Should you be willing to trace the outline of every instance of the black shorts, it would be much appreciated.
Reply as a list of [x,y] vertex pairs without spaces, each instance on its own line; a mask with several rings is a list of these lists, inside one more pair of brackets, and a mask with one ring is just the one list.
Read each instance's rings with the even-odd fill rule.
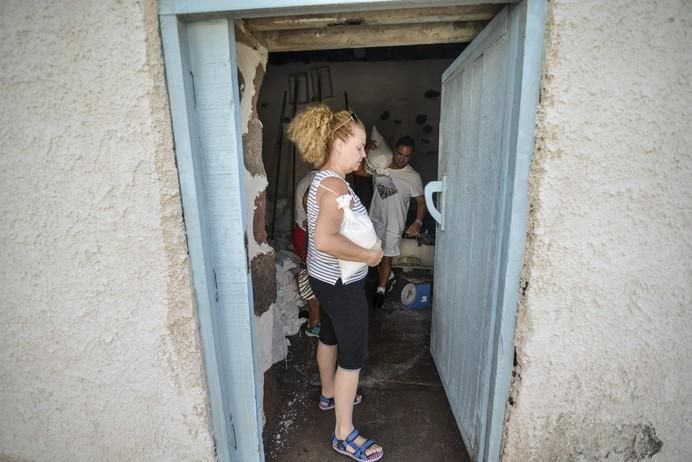
[[320,304],[320,341],[326,345],[338,345],[337,354],[337,365],[343,369],[354,370],[361,369],[365,364],[368,353],[367,343],[368,335],[368,306],[365,291],[365,278],[345,285],[339,279],[334,286],[310,276],[310,284]]

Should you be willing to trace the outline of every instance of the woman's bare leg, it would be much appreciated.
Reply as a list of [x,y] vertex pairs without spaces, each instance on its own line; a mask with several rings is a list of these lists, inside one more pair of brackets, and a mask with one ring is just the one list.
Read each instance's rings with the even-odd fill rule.
[[[353,404],[358,386],[360,370],[350,370],[337,368],[334,383],[335,415],[336,419],[335,430],[336,439],[343,440],[354,430],[353,419]],[[379,445],[375,444],[366,450],[366,455],[370,455],[383,450]],[[359,446],[365,443],[366,438],[360,436],[354,441]],[[350,447],[346,449],[350,452],[355,452]]]
[[317,349],[317,360],[322,390],[322,395],[326,397],[334,397],[334,387],[336,369],[337,349],[337,345],[326,345],[319,341]]

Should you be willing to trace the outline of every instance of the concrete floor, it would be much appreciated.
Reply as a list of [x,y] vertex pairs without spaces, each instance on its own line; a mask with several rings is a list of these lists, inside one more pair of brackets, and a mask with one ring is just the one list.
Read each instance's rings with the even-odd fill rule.
[[[354,422],[364,435],[377,440],[385,450],[385,461],[470,461],[452,414],[429,350],[431,318],[431,310],[406,311],[397,299],[397,294],[394,290],[388,297],[383,310],[377,311],[370,310],[369,343],[369,357],[367,369],[362,371],[359,389],[364,401],[354,409]],[[332,451],[330,438],[334,427],[334,411],[322,412],[317,407],[320,390],[315,354],[317,340],[300,334],[290,338],[291,344],[287,361],[273,365],[265,377],[265,411],[267,418],[264,437],[267,462],[322,462],[351,460]]]

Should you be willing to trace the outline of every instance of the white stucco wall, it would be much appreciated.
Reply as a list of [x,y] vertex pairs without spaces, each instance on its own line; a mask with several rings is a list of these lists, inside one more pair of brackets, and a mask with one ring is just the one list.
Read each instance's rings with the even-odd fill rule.
[[519,365],[505,435],[504,461],[638,461],[654,453],[659,439],[662,445],[651,461],[692,461],[692,310],[692,135],[692,3],[686,0],[627,0],[599,1],[555,0],[550,2],[544,77],[531,184],[531,219],[524,277],[528,285],[519,313],[516,342]]
[[8,0],[0,2],[0,243],[0,460],[5,461],[214,460],[213,444],[187,258],[164,79],[155,0],[135,2]]

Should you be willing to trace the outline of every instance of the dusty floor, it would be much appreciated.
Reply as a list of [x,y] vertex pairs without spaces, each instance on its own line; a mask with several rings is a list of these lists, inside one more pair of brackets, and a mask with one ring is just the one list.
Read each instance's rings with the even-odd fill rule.
[[[359,391],[363,396],[363,403],[354,409],[354,422],[364,435],[376,439],[385,449],[385,461],[469,461],[466,451],[429,351],[431,310],[406,311],[397,300],[396,292],[391,292],[382,311],[370,311],[369,354],[368,368],[362,372]],[[290,338],[289,356],[285,362],[275,364],[267,374],[265,411],[269,420],[265,428],[265,449],[267,462],[322,462],[351,460],[334,452],[330,442],[334,421],[333,411],[322,412],[317,407],[320,390],[315,355],[317,340],[299,334]]]

